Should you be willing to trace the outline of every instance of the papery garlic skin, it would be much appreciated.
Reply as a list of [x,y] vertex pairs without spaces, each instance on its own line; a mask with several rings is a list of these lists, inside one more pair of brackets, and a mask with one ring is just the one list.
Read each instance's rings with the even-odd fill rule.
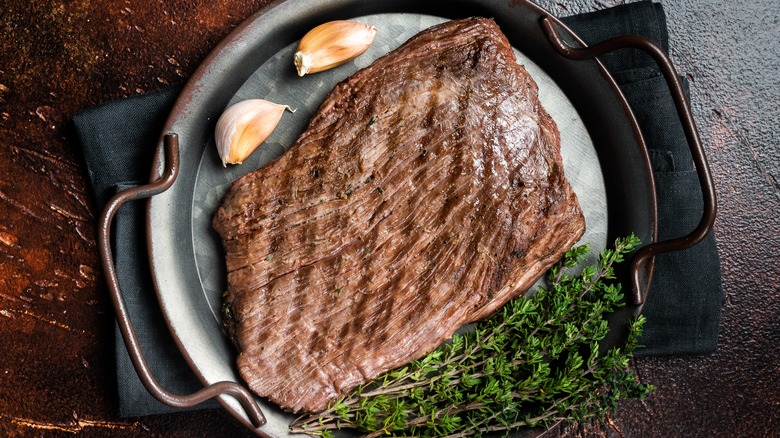
[[294,63],[300,77],[308,73],[314,73],[326,70],[348,62],[365,52],[371,45],[378,31],[376,27],[367,24],[345,20],[337,20],[322,24],[312,29],[301,39],[294,57]]
[[263,142],[268,138],[280,121],[285,110],[290,110],[289,106],[277,104],[263,99],[249,99],[233,104],[223,112],[216,125],[215,132],[215,139],[218,153],[224,167],[228,164],[240,164]]

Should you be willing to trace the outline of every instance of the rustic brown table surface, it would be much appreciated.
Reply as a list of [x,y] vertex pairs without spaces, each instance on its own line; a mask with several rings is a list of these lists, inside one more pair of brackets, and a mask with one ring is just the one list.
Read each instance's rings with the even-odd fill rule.
[[[76,435],[89,436],[241,436],[249,433],[222,410],[123,419],[118,417],[112,355],[114,318],[98,261],[96,241],[96,213],[80,155],[65,129],[74,113],[105,102],[185,82],[212,47],[235,26],[267,2],[263,0],[140,2],[109,0],[5,0],[0,3],[0,436]],[[640,359],[636,366],[642,379],[658,387],[644,402],[624,402],[605,425],[570,425],[553,430],[552,435],[665,436],[780,436],[780,155],[778,132],[780,92],[775,82],[780,66],[780,10],[774,0],[730,1],[662,0],[668,16],[673,58],[680,73],[689,77],[695,115],[712,168],[720,204],[715,233],[722,260],[725,297],[718,351],[710,356]],[[540,4],[559,16],[599,9],[622,3],[618,0],[543,0]]]

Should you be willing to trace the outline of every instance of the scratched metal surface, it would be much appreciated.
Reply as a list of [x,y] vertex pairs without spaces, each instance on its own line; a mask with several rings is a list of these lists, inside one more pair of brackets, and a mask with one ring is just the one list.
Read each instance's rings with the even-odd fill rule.
[[[75,112],[107,101],[184,82],[215,43],[262,4],[263,0],[185,1],[174,4],[102,0],[46,1],[6,0],[0,7],[0,306],[0,436],[66,435],[91,436],[247,436],[241,426],[220,410],[128,419],[118,419],[112,369],[113,317],[98,264],[95,229],[96,218],[78,151],[67,135],[67,122]],[[673,58],[680,72],[690,78],[693,108],[712,167],[720,203],[715,233],[722,259],[725,302],[718,352],[705,357],[639,359],[636,366],[640,376],[659,388],[644,402],[624,402],[605,425],[574,424],[552,431],[554,436],[711,436],[721,431],[746,436],[770,436],[780,429],[780,317],[780,149],[776,126],[780,116],[780,92],[773,79],[780,66],[780,12],[773,0],[731,1],[662,0],[668,15]],[[558,15],[597,10],[622,2],[617,0],[543,0],[538,3]]]

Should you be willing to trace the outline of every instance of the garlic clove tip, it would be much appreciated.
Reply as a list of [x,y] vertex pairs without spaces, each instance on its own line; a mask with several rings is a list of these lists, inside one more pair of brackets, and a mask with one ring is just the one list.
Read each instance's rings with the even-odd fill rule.
[[311,61],[309,56],[298,50],[294,55],[294,64],[296,68],[298,74],[301,78],[308,72],[311,65]]

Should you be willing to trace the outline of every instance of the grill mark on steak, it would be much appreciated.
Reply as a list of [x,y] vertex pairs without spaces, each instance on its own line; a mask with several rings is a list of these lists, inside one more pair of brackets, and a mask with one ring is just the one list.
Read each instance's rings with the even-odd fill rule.
[[[385,304],[381,300],[376,306],[380,309],[368,311],[361,306],[357,306],[356,314],[365,314],[374,315],[383,313]],[[392,276],[393,283],[398,284],[401,279],[400,275]],[[371,327],[375,328],[381,325],[382,321],[377,318],[374,318],[375,324]],[[389,284],[391,285],[383,287],[383,289],[393,289],[394,284]],[[406,225],[403,230],[411,230],[411,225]],[[417,209],[413,209],[412,212],[419,212],[425,210]],[[421,294],[419,296],[428,298],[428,294]],[[420,306],[426,306],[428,302],[423,302]],[[406,223],[412,222],[407,219],[403,221]],[[385,296],[381,290],[378,294]],[[364,303],[366,301],[361,299],[360,303]],[[398,252],[405,251],[409,249],[404,249]],[[373,332],[373,330],[369,328],[369,332]],[[357,319],[353,319],[353,321],[358,321]],[[380,336],[380,339],[385,336]],[[390,264],[392,265],[392,260]]]
[[466,18],[431,28],[335,87],[290,150],[270,164],[235,181],[213,220],[223,242],[228,270],[229,302],[236,320],[235,335],[240,352],[236,365],[251,389],[291,411],[318,411],[339,395],[392,368],[424,355],[450,336],[461,324],[482,318],[525,289],[581,236],[584,224],[576,199],[562,173],[558,131],[538,102],[535,85],[521,66],[517,65],[511,48],[492,20]]

